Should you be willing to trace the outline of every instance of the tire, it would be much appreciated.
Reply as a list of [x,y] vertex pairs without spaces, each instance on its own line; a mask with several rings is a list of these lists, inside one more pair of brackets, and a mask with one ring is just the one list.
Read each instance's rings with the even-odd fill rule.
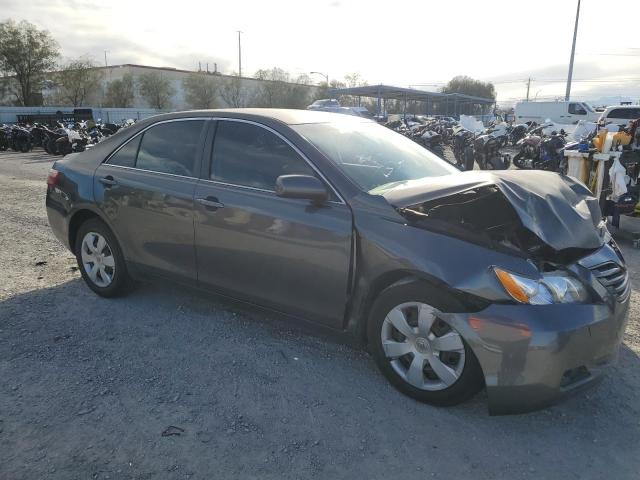
[[28,153],[32,148],[31,142],[27,140],[21,142],[20,149],[22,153]]
[[[382,292],[372,306],[367,327],[369,348],[379,369],[394,387],[415,400],[437,406],[452,406],[470,398],[483,388],[484,382],[481,368],[472,350],[457,331],[437,315],[443,309],[454,308],[455,300],[447,300],[447,295],[422,282],[393,285]],[[415,326],[418,309],[422,311],[427,325],[431,321],[431,326],[427,329],[428,335]],[[408,336],[402,335],[396,327],[395,323],[400,323],[402,329],[410,328]],[[436,351],[434,346],[446,346],[451,349]],[[435,371],[447,373],[441,379]],[[447,334],[448,345],[440,340]],[[401,306],[406,315],[396,313]],[[400,316],[406,321],[403,325]]]
[[502,158],[503,157],[493,156],[487,163],[487,169],[494,170],[503,170],[509,167],[505,167],[505,163]]
[[[80,226],[75,240],[75,253],[79,269],[85,282],[98,295],[109,298],[122,295],[128,290],[129,280],[126,264],[122,251],[114,235],[104,222],[98,219],[89,219]],[[94,265],[97,265],[95,273],[89,273]],[[105,240],[105,245],[101,247],[101,239]],[[103,256],[98,259],[97,255]],[[108,257],[112,259],[107,261]]]
[[513,158],[513,164],[519,169],[526,169],[526,165],[525,164],[522,157],[523,157],[522,153],[517,153]]

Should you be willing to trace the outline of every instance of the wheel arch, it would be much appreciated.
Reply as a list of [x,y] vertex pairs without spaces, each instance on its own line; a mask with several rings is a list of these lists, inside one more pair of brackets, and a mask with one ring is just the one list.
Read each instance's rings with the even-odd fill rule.
[[72,213],[69,220],[68,233],[68,237],[69,247],[72,252],[75,253],[75,246],[77,234],[82,224],[91,219],[97,218],[107,226],[116,238],[124,255],[124,249],[119,237],[119,236],[108,220],[97,210],[88,206],[83,206]]
[[407,270],[395,270],[384,273],[371,281],[364,296],[357,316],[356,327],[356,337],[364,345],[368,345],[367,326],[371,310],[377,298],[387,289],[410,284],[423,284],[426,292],[428,291],[431,304],[443,312],[452,313],[466,313],[479,311],[487,307],[489,302],[478,297],[453,288],[441,280],[426,273]]

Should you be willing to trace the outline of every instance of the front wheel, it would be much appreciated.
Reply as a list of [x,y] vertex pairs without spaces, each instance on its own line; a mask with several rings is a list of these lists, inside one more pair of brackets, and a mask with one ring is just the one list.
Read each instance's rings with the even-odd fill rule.
[[[392,385],[405,394],[421,402],[442,406],[454,405],[469,399],[483,387],[482,371],[473,352],[457,330],[443,319],[440,312],[427,297],[428,288],[423,285],[410,284],[390,287],[382,293],[373,306],[368,326],[368,339],[371,352],[379,368]],[[433,298],[443,299],[442,294]]]
[[97,294],[104,297],[114,297],[125,293],[128,282],[128,275],[125,260],[117,240],[109,228],[100,219],[90,219],[81,225],[77,234],[75,245],[75,251],[77,262],[83,278],[89,287]]

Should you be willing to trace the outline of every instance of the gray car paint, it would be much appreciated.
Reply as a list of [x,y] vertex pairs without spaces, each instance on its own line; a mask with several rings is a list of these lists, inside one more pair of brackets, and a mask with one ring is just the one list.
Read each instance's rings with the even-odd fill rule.
[[[288,124],[330,121],[363,121],[349,117],[327,113],[281,110],[241,109],[235,110],[186,112],[162,115],[142,121],[82,154],[70,156],[54,165],[64,175],[60,184],[47,192],[47,213],[55,235],[69,247],[73,242],[69,230],[77,215],[90,211],[100,216],[112,229],[123,247],[127,261],[132,260],[132,251],[126,242],[127,232],[118,230],[116,218],[105,213],[94,195],[94,175],[104,160],[127,139],[159,121],[183,118],[234,118],[256,122],[285,136],[319,171],[345,202],[341,207],[330,205],[319,222],[318,210],[298,200],[273,199],[272,205],[287,205],[285,228],[302,225],[298,248],[290,248],[293,243],[284,243],[281,250],[273,236],[265,243],[268,228],[275,225],[273,206],[261,207],[265,199],[262,195],[242,195],[241,189],[226,189],[216,184],[214,195],[229,196],[230,213],[218,216],[194,207],[196,222],[202,225],[202,250],[211,252],[211,261],[223,259],[225,249],[209,233],[225,231],[227,243],[236,240],[256,226],[255,237],[234,255],[248,275],[261,275],[261,280],[252,280],[251,292],[245,292],[240,276],[233,277],[233,261],[224,266],[232,276],[227,285],[220,279],[205,281],[241,299],[276,308],[286,313],[306,317],[362,338],[370,303],[381,290],[397,282],[420,279],[438,287],[447,301],[435,306],[448,314],[473,349],[482,366],[489,394],[489,408],[492,413],[510,413],[538,408],[564,396],[558,374],[574,367],[577,362],[598,367],[599,355],[616,351],[625,322],[628,298],[621,302],[612,301],[606,290],[600,288],[592,304],[532,306],[515,304],[497,281],[491,267],[497,265],[514,272],[535,277],[539,274],[535,266],[525,258],[408,225],[406,221],[385,198],[362,192],[316,149],[290,128]],[[623,262],[607,244],[591,256],[598,260],[608,259],[624,266]],[[527,343],[513,336],[513,327],[523,322],[533,333]],[[471,318],[480,317],[493,327],[481,335],[471,328]],[[244,215],[245,229],[227,230],[236,208],[235,215]],[[193,247],[188,237],[176,237],[176,232],[165,232],[171,242],[184,242]],[[147,260],[160,270],[168,267],[148,254]],[[197,184],[198,194],[211,195],[201,179]],[[318,283],[294,281],[305,276],[319,279]],[[597,283],[587,270],[581,272],[589,281]],[[269,287],[269,282],[285,282],[278,288]],[[265,285],[272,290],[262,294],[259,289]],[[323,294],[317,291],[320,285],[328,289]],[[172,254],[170,244],[163,253]],[[352,220],[347,219],[347,209],[352,213]],[[290,271],[281,264],[294,266]]]

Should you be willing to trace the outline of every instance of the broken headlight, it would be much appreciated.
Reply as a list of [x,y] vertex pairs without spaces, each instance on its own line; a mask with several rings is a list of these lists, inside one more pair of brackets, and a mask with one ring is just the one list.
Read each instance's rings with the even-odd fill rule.
[[512,298],[521,303],[537,305],[560,303],[584,303],[589,299],[589,295],[584,285],[576,278],[569,276],[563,272],[545,272],[540,279],[534,279],[511,273],[494,266],[496,275],[502,285]]

